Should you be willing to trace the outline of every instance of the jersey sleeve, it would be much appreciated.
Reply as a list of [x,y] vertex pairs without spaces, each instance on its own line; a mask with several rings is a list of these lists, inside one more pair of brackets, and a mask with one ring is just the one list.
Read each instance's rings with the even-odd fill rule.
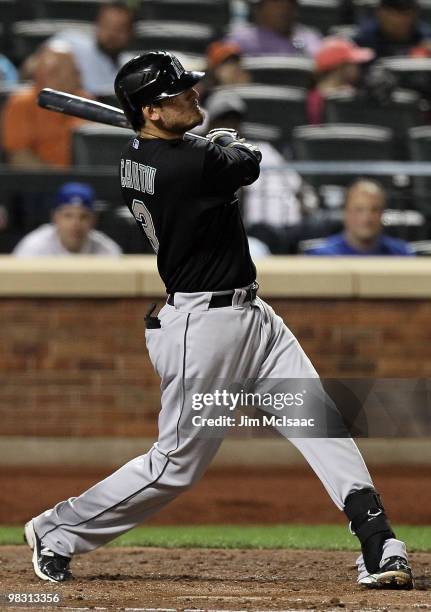
[[223,147],[214,143],[208,142],[206,146],[205,151],[202,180],[202,187],[220,193],[233,192],[243,186],[251,184],[259,178],[260,168],[259,163],[254,155],[245,148],[237,147]]

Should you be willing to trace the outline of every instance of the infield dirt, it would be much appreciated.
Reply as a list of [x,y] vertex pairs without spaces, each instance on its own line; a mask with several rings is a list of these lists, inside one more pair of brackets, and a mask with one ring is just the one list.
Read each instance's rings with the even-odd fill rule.
[[423,553],[411,554],[412,564],[417,577],[417,589],[410,591],[370,591],[356,585],[355,552],[338,552],[271,550],[165,549],[151,548],[106,548],[73,558],[72,567],[75,577],[72,581],[59,585],[41,582],[34,576],[30,561],[30,549],[22,547],[1,547],[0,581],[2,593],[59,593],[62,601],[55,607],[120,609],[129,608],[195,610],[245,610],[249,611],[278,610],[404,610],[431,609],[431,555]]
[[[31,566],[29,548],[0,547],[0,592],[62,593],[62,607],[119,609],[124,608],[167,608],[181,610],[342,610],[379,611],[431,609],[431,553],[415,553],[410,556],[418,587],[412,591],[370,591],[356,585],[356,553],[289,550],[237,550],[126,548],[105,548],[74,558],[72,566],[75,577],[73,581],[60,587],[36,580]],[[345,523],[344,515],[335,508],[318,480],[308,467],[277,470],[254,469],[247,471],[233,468],[229,470],[211,470],[195,488],[183,495],[149,523],[154,524],[243,523],[299,522],[308,523]],[[110,472],[44,468],[0,469],[0,486],[2,491],[1,522],[18,524],[60,500],[79,493]],[[377,487],[383,492],[386,506],[394,522],[417,524],[429,524],[430,495],[429,468],[388,467],[372,470]]]

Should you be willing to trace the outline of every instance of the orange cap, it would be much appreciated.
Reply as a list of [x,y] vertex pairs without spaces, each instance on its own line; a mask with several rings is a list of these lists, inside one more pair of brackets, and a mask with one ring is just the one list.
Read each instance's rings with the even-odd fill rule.
[[320,49],[314,58],[317,71],[322,72],[333,69],[345,63],[352,63],[357,64],[367,62],[371,60],[376,56],[372,49],[368,48],[359,47],[352,42],[345,39],[334,37],[329,37],[324,40]]
[[213,68],[217,66],[229,58],[233,56],[241,56],[241,49],[239,45],[233,42],[215,41],[208,46],[207,51],[207,60],[209,68]]

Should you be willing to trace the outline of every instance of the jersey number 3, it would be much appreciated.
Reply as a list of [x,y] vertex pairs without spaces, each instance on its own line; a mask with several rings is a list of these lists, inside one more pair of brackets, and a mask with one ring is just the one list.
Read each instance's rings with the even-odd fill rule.
[[132,205],[132,212],[134,216],[137,221],[141,226],[147,237],[152,247],[157,255],[159,248],[159,242],[156,236],[155,231],[154,224],[150,213],[142,201],[134,199]]

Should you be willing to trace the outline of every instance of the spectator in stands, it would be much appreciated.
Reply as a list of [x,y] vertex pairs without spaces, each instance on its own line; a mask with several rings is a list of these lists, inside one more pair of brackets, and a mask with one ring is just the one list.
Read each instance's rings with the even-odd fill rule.
[[329,37],[323,40],[322,46],[315,57],[315,65],[316,85],[308,92],[307,103],[307,116],[310,124],[321,124],[324,120],[324,114],[325,98],[329,95],[342,92],[354,92],[361,75],[359,65],[372,60],[375,55],[371,49],[358,47],[353,43],[345,39],[334,37]]
[[[271,252],[279,253],[290,250],[286,245],[289,240],[288,227],[293,227],[300,223],[304,217],[316,211],[318,204],[317,198],[311,187],[306,184],[298,173],[290,169],[288,164],[278,151],[268,142],[256,142],[262,153],[261,172],[259,180],[247,187],[243,188],[244,220],[247,228],[251,231],[254,238],[267,245]],[[237,95],[231,92],[216,92],[208,98],[205,109],[208,116],[208,129],[219,127],[225,127],[237,130],[241,135],[242,125],[247,110],[245,102]]]
[[18,243],[13,252],[14,256],[23,257],[67,255],[108,255],[117,256],[121,254],[121,248],[106,235],[93,229],[95,221],[94,204],[94,192],[90,185],[80,183],[66,183],[58,191],[56,195],[52,218],[52,223],[43,225],[27,235]]
[[235,85],[248,83],[251,79],[249,74],[242,65],[241,61],[242,57],[241,50],[238,44],[232,42],[216,41],[207,46],[206,59],[207,67],[205,77],[197,86],[200,94],[201,103],[204,104],[205,98],[211,91],[214,87]]
[[58,113],[53,113],[37,106],[37,95],[41,88],[48,87],[79,95],[89,96],[80,86],[79,74],[71,54],[58,46],[54,49],[43,48],[38,52],[35,64],[35,81],[32,87],[12,94],[5,105],[3,115],[3,137],[2,146],[7,156],[7,161],[10,166],[22,168],[40,168],[52,166],[65,167],[70,164],[70,143],[72,130],[83,122],[81,120]]
[[360,46],[373,48],[377,58],[388,56],[408,55],[412,49],[431,42],[431,26],[424,21],[420,20],[417,0],[380,0],[375,16],[367,20],[361,25],[358,33],[355,37],[355,42]]
[[124,63],[125,59],[122,55],[127,49],[132,39],[134,32],[134,14],[125,2],[113,1],[102,4],[96,20],[94,33],[78,32],[74,30],[65,30],[48,41],[48,45],[59,40],[65,42],[69,45],[80,72],[83,85],[86,90],[95,96],[113,94],[115,77],[120,67]]
[[235,27],[225,40],[235,42],[240,46],[243,53],[247,55],[287,55],[314,56],[320,47],[321,41],[321,35],[315,30],[301,24],[297,23],[297,0],[250,0],[253,10],[253,24],[241,24]]
[[0,86],[5,85],[16,85],[18,82],[18,73],[15,67],[12,63],[7,57],[0,53]]
[[381,255],[410,256],[414,254],[407,242],[382,234],[382,216],[387,198],[384,189],[376,181],[360,179],[353,183],[347,192],[344,207],[344,232],[326,238],[320,245],[305,251],[305,255],[352,256],[376,256]]

